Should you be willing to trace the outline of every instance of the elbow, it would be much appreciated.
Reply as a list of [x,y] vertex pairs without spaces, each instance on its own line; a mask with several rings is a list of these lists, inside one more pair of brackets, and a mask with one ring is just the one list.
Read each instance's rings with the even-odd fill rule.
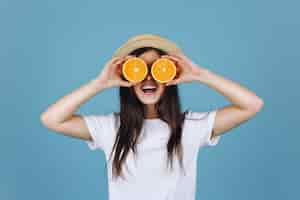
[[256,99],[252,106],[252,109],[255,113],[260,111],[263,107],[264,106],[264,102],[262,98],[258,97],[257,100]]
[[46,113],[45,115],[44,113],[40,115],[40,120],[41,124],[47,127],[49,123],[47,118]]
[[51,129],[56,126],[54,124],[53,122],[54,121],[49,118],[51,117],[48,117],[46,113],[42,113],[40,116],[40,121],[42,125],[50,129]]

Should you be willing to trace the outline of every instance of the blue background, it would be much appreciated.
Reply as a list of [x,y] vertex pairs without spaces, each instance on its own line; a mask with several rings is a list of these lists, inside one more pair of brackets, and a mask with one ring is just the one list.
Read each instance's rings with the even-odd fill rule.
[[[90,151],[85,143],[81,140],[58,134],[43,127],[40,121],[40,114],[55,101],[86,83],[98,74],[115,49],[133,35],[143,33],[156,33],[175,41],[193,61],[250,89],[263,99],[265,103],[263,109],[253,118],[222,136],[219,144],[213,148],[209,147],[200,152],[198,160],[197,199],[231,199],[256,200],[261,199],[286,200],[299,199],[300,140],[299,127],[299,90],[295,87],[300,84],[299,55],[299,1],[212,1],[112,1],[71,1],[61,0],[43,1],[33,0],[23,1],[11,0],[1,2],[0,20],[1,24],[0,38],[1,96],[0,185],[0,199],[6,200],[23,199],[83,199],[107,199],[107,178],[105,173],[104,154],[100,151]],[[183,109],[190,108],[197,111],[203,111],[221,107],[231,103],[221,95],[200,83],[184,83],[179,86]],[[118,89],[109,89],[102,92],[80,107],[77,113],[85,114],[108,113],[119,109]]]

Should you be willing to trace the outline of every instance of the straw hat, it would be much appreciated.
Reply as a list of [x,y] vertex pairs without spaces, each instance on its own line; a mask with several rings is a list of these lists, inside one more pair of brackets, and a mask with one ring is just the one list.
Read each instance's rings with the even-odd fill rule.
[[113,57],[122,57],[127,55],[132,51],[138,48],[149,46],[147,47],[153,47],[158,48],[167,52],[177,51],[181,51],[181,48],[172,41],[168,39],[157,34],[140,34],[134,36],[130,38],[113,53]]

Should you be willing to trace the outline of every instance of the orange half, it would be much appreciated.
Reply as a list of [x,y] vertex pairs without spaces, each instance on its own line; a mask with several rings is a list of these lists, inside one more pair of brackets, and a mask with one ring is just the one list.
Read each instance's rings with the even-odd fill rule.
[[153,64],[151,69],[151,73],[154,79],[159,82],[161,83],[165,83],[172,80],[176,75],[176,66],[172,60],[165,58],[158,58]]
[[144,80],[147,75],[148,71],[148,69],[147,65],[144,60],[136,57],[137,58],[130,58],[124,62],[124,63],[122,66],[122,73],[123,75],[128,81],[133,82],[139,82],[143,80]]

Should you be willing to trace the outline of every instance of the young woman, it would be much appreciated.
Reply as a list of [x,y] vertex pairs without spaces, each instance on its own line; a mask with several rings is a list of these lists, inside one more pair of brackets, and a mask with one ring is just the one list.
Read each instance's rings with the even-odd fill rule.
[[[48,108],[41,116],[42,123],[50,129],[63,134],[85,140],[91,150],[99,149],[104,151],[106,159],[109,184],[109,198],[113,200],[122,199],[181,200],[191,200],[195,198],[197,160],[198,150],[206,146],[212,146],[217,144],[221,135],[253,117],[263,107],[263,100],[244,87],[192,62],[182,51],[171,51],[162,43],[163,38],[153,38],[152,43],[144,43],[139,40],[134,41],[134,48],[126,47],[128,52],[110,59],[105,65],[101,73],[94,79],[59,100]],[[188,110],[181,112],[177,84],[186,82],[197,82],[208,86],[226,97],[232,104],[207,112],[200,112]],[[155,81],[150,72],[143,81],[133,84],[122,77],[121,68],[122,64],[131,57],[138,57],[143,59],[151,69],[152,63],[159,58],[163,57],[171,59],[176,65],[178,72],[174,80],[164,84]],[[120,112],[113,112],[106,114],[76,115],[76,110],[84,103],[101,91],[113,87],[119,87],[120,101]],[[144,86],[151,86],[156,88],[154,92],[144,93]]]

